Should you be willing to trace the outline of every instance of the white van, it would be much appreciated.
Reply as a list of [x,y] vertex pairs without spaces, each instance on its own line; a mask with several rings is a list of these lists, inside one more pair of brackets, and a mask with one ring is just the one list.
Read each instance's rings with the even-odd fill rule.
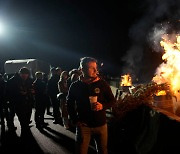
[[6,74],[10,76],[18,72],[20,68],[25,67],[26,67],[30,70],[31,74],[31,75],[34,79],[35,72],[40,71],[45,72],[43,73],[49,74],[50,68],[51,70],[51,65],[48,63],[44,61],[36,59],[20,59],[18,60],[7,60],[4,64],[4,70]]

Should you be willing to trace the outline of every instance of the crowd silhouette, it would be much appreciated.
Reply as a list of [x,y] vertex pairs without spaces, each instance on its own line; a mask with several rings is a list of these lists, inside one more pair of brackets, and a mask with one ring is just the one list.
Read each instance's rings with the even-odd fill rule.
[[[101,83],[101,88],[96,87],[97,82],[91,82],[93,78],[83,79],[82,73],[92,72],[97,73],[98,77],[106,81],[108,81],[99,69],[99,71],[94,67],[86,68],[83,71],[79,68],[73,68],[71,71],[63,70],[59,67],[52,67],[49,74],[39,71],[32,75],[30,70],[24,66],[17,72],[12,75],[4,74],[0,74],[0,154],[13,153],[32,154],[57,153],[57,151],[52,151],[54,147],[50,145],[49,151],[44,151],[36,137],[40,137],[45,136],[53,142],[68,150],[63,153],[75,153],[75,143],[77,140],[80,147],[82,143],[82,134],[87,136],[86,131],[92,135],[92,139],[87,138],[83,145],[86,149],[78,148],[82,151],[87,151],[92,154],[98,153],[97,150],[97,144],[93,141],[97,138],[94,127],[96,127],[99,122],[104,124],[105,120],[102,115],[94,114],[90,110],[91,108],[88,96],[92,95],[96,95],[103,100],[109,102],[107,98],[107,94],[100,96],[99,92],[109,89],[107,85],[105,86],[104,82]],[[170,119],[165,115],[155,111],[149,107],[144,105],[130,112],[120,121],[114,118],[110,118],[107,123],[108,131],[108,153],[113,154],[120,153],[125,154],[130,153],[134,154],[139,153],[147,154],[162,153],[179,153],[179,144],[174,139],[180,137],[178,131],[180,127],[179,122]],[[80,112],[82,121],[76,121],[78,114],[74,116],[75,112]],[[66,135],[71,132],[77,137],[73,139]],[[94,107],[98,111],[102,106],[102,105]],[[77,102],[81,103],[86,102],[86,104],[73,104]],[[39,131],[39,134],[32,134]],[[65,136],[64,131],[68,132]],[[106,109],[107,104],[103,106]],[[79,80],[84,81],[82,84]],[[46,143],[45,139],[42,143]],[[93,121],[90,120],[93,116]],[[68,95],[71,89],[70,95]],[[87,145],[89,145],[88,150]]]
[[[22,67],[19,71],[10,76],[7,74],[0,74],[0,126],[1,130],[0,139],[1,137],[0,145],[7,145],[15,141],[18,145],[20,141],[19,141],[16,133],[17,127],[14,122],[16,121],[14,119],[16,115],[20,125],[20,138],[23,140],[29,140],[30,136],[32,136],[30,129],[31,127],[31,123],[34,122],[37,129],[42,130],[48,126],[48,122],[47,124],[44,120],[45,113],[46,114],[53,117],[51,118],[54,119],[53,124],[59,124],[70,130],[70,125],[68,121],[68,114],[66,111],[66,98],[68,87],[71,83],[71,82],[75,81],[75,77],[71,78],[72,75],[76,74],[76,80],[81,72],[77,69],[73,69],[73,71],[62,71],[60,67],[54,68],[56,67],[51,68],[50,74],[45,74],[44,72],[38,71],[34,74],[34,78],[31,77],[30,70],[26,67]],[[34,110],[34,119],[32,119],[32,113]],[[5,153],[7,151],[2,151]],[[71,129],[74,130],[74,128]]]
[[[70,71],[62,71],[60,67],[55,68],[55,67],[51,68],[49,75],[39,71],[34,74],[34,78],[31,78],[30,72],[28,68],[22,67],[20,70],[10,77],[6,74],[0,74],[0,111],[1,127],[5,127],[5,123],[7,126],[9,131],[14,131],[17,129],[14,123],[14,118],[16,114],[21,125],[22,136],[24,131],[28,131],[29,126],[32,122],[31,117],[33,107],[35,110],[35,116],[34,120],[37,128],[46,127],[48,124],[44,122],[44,114],[52,115],[54,119],[53,124],[63,124],[67,128],[69,128],[68,123],[68,116],[66,110],[66,104],[65,106],[66,97],[70,84],[76,80],[77,80],[81,73],[78,69],[73,69]],[[50,111],[50,107],[52,107],[52,112]]]
[[[32,145],[28,146],[33,143],[34,150],[39,153],[43,153],[34,139],[32,135],[31,128],[33,123],[35,124],[35,128],[39,130],[43,134],[48,135],[46,131],[50,129],[50,127],[48,127],[49,123],[45,122],[45,115],[51,116],[53,121],[53,125],[61,125],[67,130],[71,131],[75,133],[76,129],[73,123],[69,118],[69,114],[67,108],[67,97],[70,86],[79,79],[82,75],[82,71],[78,68],[79,69],[73,68],[71,71],[63,70],[59,67],[52,67],[49,74],[39,71],[35,72],[35,74],[31,74],[30,68],[23,67],[13,74],[9,75],[5,73],[0,75],[0,126],[1,130],[0,139],[0,153],[8,153],[10,149],[9,150],[10,145],[13,149],[21,149],[21,153],[33,153]],[[17,126],[20,130],[20,134],[19,136],[16,134]],[[19,122],[19,126],[15,124],[15,116]],[[74,143],[74,141],[69,141],[69,143]],[[59,131],[55,133],[59,135]],[[23,151],[24,147],[27,150]],[[4,149],[1,147],[7,147]],[[74,151],[72,149],[72,154]]]

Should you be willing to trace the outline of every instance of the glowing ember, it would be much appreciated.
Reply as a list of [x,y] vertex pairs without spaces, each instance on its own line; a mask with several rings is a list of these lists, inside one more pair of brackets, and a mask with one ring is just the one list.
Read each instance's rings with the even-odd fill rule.
[[166,83],[170,84],[170,88],[172,92],[177,93],[180,89],[180,35],[177,35],[176,37],[176,41],[172,42],[171,40],[168,40],[168,35],[167,35],[162,38],[163,39],[160,43],[160,44],[164,49],[164,53],[162,57],[162,58],[164,61],[157,69],[155,75],[152,80],[158,84],[165,83]]
[[166,91],[164,90],[160,91],[155,95],[158,96],[166,95]]
[[132,86],[132,79],[130,75],[128,74],[126,74],[120,77],[122,78],[121,82],[121,86]]

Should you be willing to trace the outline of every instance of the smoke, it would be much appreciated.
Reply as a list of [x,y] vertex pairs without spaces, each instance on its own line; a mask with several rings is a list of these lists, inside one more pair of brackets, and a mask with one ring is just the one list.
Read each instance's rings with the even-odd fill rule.
[[[151,47],[155,50],[152,50],[156,52],[160,52],[162,51],[162,47],[160,46],[160,42],[162,39],[166,39],[172,42],[173,44],[176,40],[177,33],[178,34],[180,34],[179,30],[175,28],[176,27],[172,25],[174,24],[167,22],[169,23],[162,23],[153,28],[152,32],[149,35],[149,44],[151,44]],[[180,23],[176,23],[176,26],[180,24]]]
[[131,40],[131,44],[132,44],[127,52],[127,54],[121,59],[125,64],[123,69],[123,73],[129,73],[136,78],[146,79],[151,75],[147,73],[148,71],[153,72],[154,67],[157,65],[153,64],[153,59],[149,60],[149,55],[151,55],[152,51],[160,51],[161,49],[159,45],[162,36],[168,32],[172,33],[173,29],[178,30],[180,21],[180,1],[178,0],[147,0],[141,3],[144,3],[142,4],[145,8],[144,9],[143,15],[137,22],[132,25],[129,31],[129,36]]
[[160,25],[156,25],[156,27],[154,27],[152,31],[149,35],[149,40],[151,44],[153,49],[155,49],[153,50],[157,52],[161,51],[162,48],[161,47],[159,42],[162,40],[162,36],[166,34],[167,34],[167,30],[169,29],[168,24],[158,24]]

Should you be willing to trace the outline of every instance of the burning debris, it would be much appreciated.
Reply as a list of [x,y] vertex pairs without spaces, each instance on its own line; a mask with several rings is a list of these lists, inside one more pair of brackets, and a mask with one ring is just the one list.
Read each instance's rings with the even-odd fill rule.
[[164,61],[157,69],[155,75],[152,80],[158,84],[164,83],[168,83],[170,88],[168,94],[165,90],[165,92],[160,91],[154,98],[155,104],[159,107],[169,109],[174,113],[178,115],[179,114],[178,111],[180,107],[180,92],[179,94],[180,88],[180,42],[180,35],[177,35],[173,38],[171,37],[167,34],[162,37],[162,42],[161,40],[160,44],[164,49],[164,53],[162,57],[162,58]]
[[135,109],[141,105],[145,104],[150,105],[152,105],[153,98],[154,94],[162,90],[170,89],[168,88],[170,87],[166,84],[148,83],[150,84],[141,84],[135,87],[131,94],[129,94],[125,95],[125,97],[121,99],[118,99],[116,104],[115,105],[113,109],[113,112],[116,118],[122,118],[127,112],[132,110]]
[[162,90],[158,92],[154,95],[159,96],[163,96],[167,94],[168,93],[164,90]]
[[122,75],[121,78],[122,78],[121,83],[120,85],[123,86],[132,86],[132,79],[130,75],[131,74],[124,74],[126,75]]
[[168,39],[168,35],[165,35],[160,43],[161,45],[164,49],[164,53],[162,57],[162,59],[165,61],[157,68],[155,76],[153,79],[153,81],[159,84],[164,83],[169,83],[170,85],[170,87],[173,93],[176,94],[180,89],[180,52],[180,36],[178,35],[176,36],[177,40],[176,42],[172,42],[172,41]]
[[[123,116],[129,111],[136,108],[142,104],[151,105],[161,108],[173,113],[178,114],[180,115],[180,81],[180,35],[176,35],[176,40],[173,41],[168,39],[168,35],[163,35],[163,39],[160,43],[161,45],[164,49],[164,53],[162,57],[164,61],[157,69],[155,75],[152,80],[152,83],[146,84],[147,85],[142,84],[138,85],[137,86],[132,88],[131,92],[127,93],[123,97],[119,97],[116,104],[114,108],[114,115],[118,118],[122,117]],[[124,87],[128,87],[128,91],[132,84],[132,80],[129,74],[127,74],[122,76],[122,78],[121,85],[123,91]]]
[[121,80],[119,84],[119,87],[116,92],[116,96],[115,96],[117,100],[123,98],[126,94],[130,93],[131,89],[135,87],[132,86],[132,79],[130,75],[131,74],[126,74],[121,76]]
[[160,84],[154,83],[144,84],[140,84],[136,86],[133,86],[132,79],[130,75],[131,74],[126,74],[122,76],[121,75],[122,79],[120,83],[120,90],[121,94],[117,98],[116,96],[117,102],[113,110],[114,114],[117,118],[121,118],[122,117],[129,111],[138,107],[143,104],[150,104],[152,105],[153,96],[158,93],[161,92],[161,93],[167,91],[167,89],[169,89],[168,85],[166,83]]

